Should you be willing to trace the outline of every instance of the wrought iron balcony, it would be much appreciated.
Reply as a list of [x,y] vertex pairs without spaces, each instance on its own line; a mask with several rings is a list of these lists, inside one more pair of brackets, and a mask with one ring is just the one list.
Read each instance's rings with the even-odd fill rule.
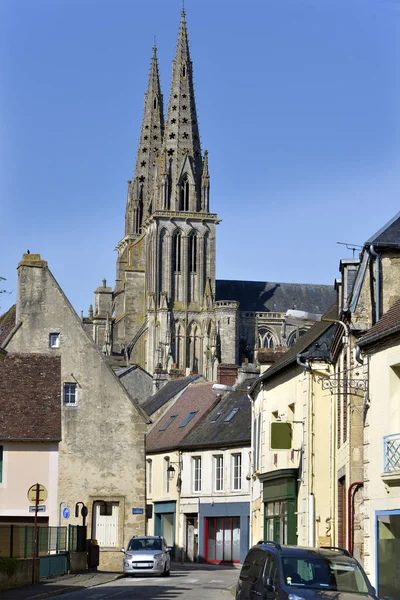
[[400,472],[400,433],[388,435],[383,437],[384,447],[384,473],[389,473]]

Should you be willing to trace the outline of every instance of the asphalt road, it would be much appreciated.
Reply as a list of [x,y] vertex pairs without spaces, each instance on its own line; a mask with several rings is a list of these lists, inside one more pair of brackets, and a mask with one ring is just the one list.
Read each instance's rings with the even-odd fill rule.
[[201,600],[234,600],[231,590],[238,578],[239,569],[232,567],[205,565],[192,570],[175,567],[171,572],[171,576],[166,578],[162,577],[126,577],[100,586],[54,597],[65,600],[133,600],[167,600],[180,599]]

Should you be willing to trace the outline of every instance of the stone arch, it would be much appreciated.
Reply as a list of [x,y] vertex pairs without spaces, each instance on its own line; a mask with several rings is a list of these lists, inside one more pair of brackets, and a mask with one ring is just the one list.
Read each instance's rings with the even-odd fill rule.
[[277,341],[275,335],[269,328],[263,327],[258,329],[258,338],[259,348],[272,349],[277,345]]

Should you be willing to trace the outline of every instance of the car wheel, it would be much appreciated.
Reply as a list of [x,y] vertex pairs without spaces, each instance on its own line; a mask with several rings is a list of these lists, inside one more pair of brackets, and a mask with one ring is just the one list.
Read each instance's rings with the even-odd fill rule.
[[165,563],[164,570],[162,574],[162,576],[166,577],[170,576],[170,570],[171,569],[167,568],[167,563]]

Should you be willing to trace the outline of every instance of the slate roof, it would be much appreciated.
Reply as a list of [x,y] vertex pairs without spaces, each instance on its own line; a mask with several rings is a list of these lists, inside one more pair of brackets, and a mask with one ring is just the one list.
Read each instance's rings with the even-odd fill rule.
[[201,377],[200,375],[193,375],[180,379],[169,380],[158,392],[149,398],[141,405],[144,411],[150,416],[153,414],[191,383]]
[[13,305],[7,312],[0,316],[0,346],[4,342],[14,327],[16,323],[16,305]]
[[[231,447],[236,446],[250,445],[251,441],[251,404],[246,392],[242,391],[232,391],[224,394],[219,402],[179,444],[178,449],[201,448],[227,446]],[[236,409],[238,409],[236,413],[228,422],[224,420]]]
[[371,327],[365,335],[359,339],[357,343],[360,347],[364,347],[368,345],[382,340],[383,338],[400,333],[400,298],[392,306],[381,318],[375,325]]
[[[212,390],[212,383],[201,383],[188,387],[179,398],[166,412],[160,420],[146,436],[146,452],[155,452],[172,449],[176,449],[179,444],[184,437],[197,426],[202,419],[214,406],[218,402],[218,398]],[[191,411],[197,411],[191,420],[183,427],[179,427]],[[163,429],[167,423],[170,423],[166,429]]]
[[4,360],[0,361],[0,440],[43,441],[61,441],[61,357],[38,354],[7,354]]
[[385,246],[386,245],[391,246],[395,245],[396,246],[400,246],[400,212],[399,212],[366,242],[364,246],[368,246],[373,244]]
[[289,309],[294,309],[323,314],[335,299],[335,292],[333,286],[327,285],[288,283],[260,282],[250,281],[216,280],[216,300],[238,301],[240,305],[240,311],[259,312],[285,312]]
[[[330,328],[334,329],[332,322],[321,321],[316,323],[301,337],[299,339],[295,345],[289,348],[287,352],[271,367],[265,372],[255,381],[250,389],[249,394],[251,394],[261,382],[271,378],[279,372],[296,362],[297,356],[299,354],[303,354],[309,349],[315,341],[320,339],[324,340],[323,335],[327,333]],[[335,302],[324,315],[325,318],[330,319],[338,319],[338,314],[337,303]],[[318,358],[318,355],[312,357]]]

